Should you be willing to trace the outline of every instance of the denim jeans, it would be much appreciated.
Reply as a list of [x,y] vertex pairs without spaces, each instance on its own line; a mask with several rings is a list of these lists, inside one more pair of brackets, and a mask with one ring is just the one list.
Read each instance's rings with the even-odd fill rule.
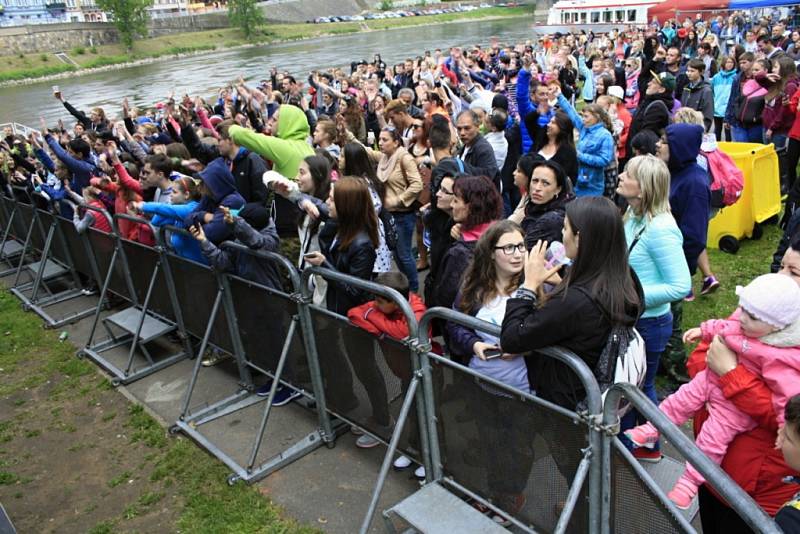
[[[672,332],[673,320],[672,312],[660,316],[640,319],[635,326],[645,342],[647,367],[644,381],[641,388],[644,393],[654,404],[658,404],[655,386],[655,379],[660,359]],[[620,439],[628,448],[632,448],[632,443],[621,432],[647,421],[635,410],[631,410],[622,418],[620,426]],[[654,450],[660,450],[657,442]]]
[[731,133],[733,141],[738,142],[763,143],[764,139],[763,138],[764,135],[763,126],[759,125],[747,128],[738,126],[731,125]]
[[399,268],[408,278],[410,291],[414,292],[418,292],[419,286],[416,262],[412,253],[413,239],[417,216],[415,212],[393,212],[397,233],[397,244],[394,256]]

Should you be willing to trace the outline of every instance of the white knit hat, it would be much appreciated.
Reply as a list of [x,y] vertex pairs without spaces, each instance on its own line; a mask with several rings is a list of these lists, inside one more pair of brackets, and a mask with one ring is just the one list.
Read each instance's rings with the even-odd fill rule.
[[757,277],[745,287],[737,286],[736,291],[740,306],[755,318],[765,322],[777,328],[782,329],[798,320],[800,316],[800,287],[788,276],[776,274],[768,274]]

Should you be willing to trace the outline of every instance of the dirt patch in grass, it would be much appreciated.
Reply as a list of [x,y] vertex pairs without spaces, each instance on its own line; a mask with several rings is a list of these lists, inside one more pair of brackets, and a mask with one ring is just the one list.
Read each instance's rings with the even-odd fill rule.
[[3,290],[0,294],[0,499],[20,532],[87,532],[95,534],[117,532],[316,532],[282,516],[280,510],[254,488],[242,485],[228,487],[225,467],[185,438],[168,436],[167,431],[144,411],[110,386],[108,380],[89,362],[77,359],[70,343],[60,343],[55,332],[42,330],[39,317],[21,311],[17,300]]

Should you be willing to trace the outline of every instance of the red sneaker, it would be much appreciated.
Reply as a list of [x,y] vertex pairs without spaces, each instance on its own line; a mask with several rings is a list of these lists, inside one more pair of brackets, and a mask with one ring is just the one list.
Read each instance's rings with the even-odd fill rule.
[[661,461],[663,456],[661,452],[657,450],[648,449],[646,448],[638,447],[633,449],[633,457],[640,461],[653,463],[657,463]]

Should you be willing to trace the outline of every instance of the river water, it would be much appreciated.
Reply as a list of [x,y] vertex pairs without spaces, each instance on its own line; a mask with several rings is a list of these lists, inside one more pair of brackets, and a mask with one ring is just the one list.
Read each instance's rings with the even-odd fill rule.
[[289,71],[299,79],[307,77],[309,70],[333,67],[349,67],[350,61],[364,59],[370,62],[374,53],[380,53],[388,65],[410,56],[421,55],[424,50],[445,49],[451,45],[487,44],[491,36],[498,36],[502,42],[515,42],[532,37],[533,16],[511,19],[460,23],[415,27],[398,30],[368,32],[232,50],[159,62],[116,70],[21,86],[0,88],[0,122],[16,122],[38,128],[40,114],[51,123],[60,117],[67,119],[67,112],[52,95],[52,86],[57,84],[70,103],[83,110],[96,106],[105,106],[107,115],[118,115],[122,98],[128,96],[133,105],[149,105],[164,98],[173,88],[178,96],[184,94],[210,96],[219,88],[242,74],[249,81],[267,77],[270,66]]

